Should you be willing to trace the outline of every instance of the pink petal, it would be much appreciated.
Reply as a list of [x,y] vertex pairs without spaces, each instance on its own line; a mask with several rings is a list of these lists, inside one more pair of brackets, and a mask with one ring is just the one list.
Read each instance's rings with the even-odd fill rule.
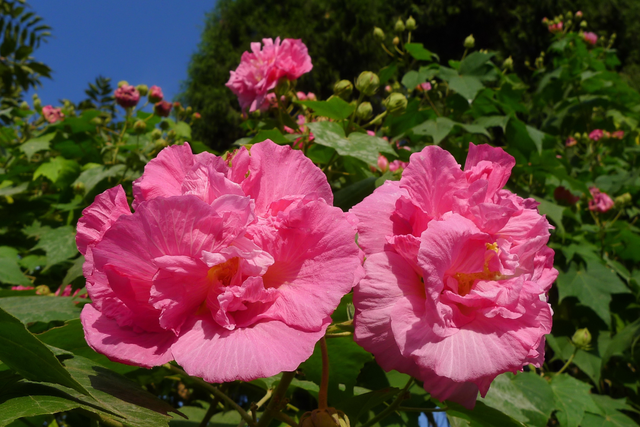
[[497,147],[493,147],[487,144],[477,145],[469,143],[469,151],[464,168],[467,179],[471,182],[481,178],[488,180],[488,189],[487,196],[491,197],[506,184],[510,176],[511,171],[515,165],[515,158],[507,153],[501,148]]

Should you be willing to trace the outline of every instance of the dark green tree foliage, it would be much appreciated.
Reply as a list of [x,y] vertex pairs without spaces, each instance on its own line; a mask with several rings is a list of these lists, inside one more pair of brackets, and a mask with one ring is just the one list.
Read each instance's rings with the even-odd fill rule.
[[242,135],[238,125],[242,121],[235,96],[224,85],[229,77],[229,71],[237,68],[243,51],[249,50],[250,44],[266,37],[301,38],[308,47],[315,68],[298,83],[298,89],[314,92],[324,99],[331,94],[332,85],[340,78],[353,79],[362,69],[377,71],[386,60],[384,54],[372,37],[373,26],[381,27],[389,40],[393,37],[393,25],[398,17],[405,19],[411,14],[419,26],[413,33],[414,39],[422,42],[431,50],[439,53],[442,63],[462,55],[464,38],[473,33],[479,47],[496,51],[500,60],[512,55],[517,70],[524,71],[526,59],[532,63],[546,45],[549,30],[540,23],[543,17],[551,17],[569,10],[582,10],[591,28],[598,28],[599,37],[616,32],[618,36],[616,44],[625,74],[633,85],[637,77],[640,61],[640,48],[636,42],[640,36],[640,3],[635,0],[553,0],[523,0],[516,2],[505,2],[498,0],[360,0],[345,2],[334,0],[220,0],[207,18],[198,52],[192,58],[182,100],[202,114],[203,119],[195,129],[196,137],[217,149],[223,149]]

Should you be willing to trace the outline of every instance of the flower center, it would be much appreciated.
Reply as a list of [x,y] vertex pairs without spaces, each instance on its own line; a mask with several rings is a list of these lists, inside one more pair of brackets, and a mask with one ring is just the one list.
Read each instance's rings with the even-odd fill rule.
[[[459,295],[464,296],[470,292],[476,280],[497,280],[502,275],[498,272],[489,271],[489,258],[484,261],[483,271],[474,273],[457,273],[452,276],[458,281],[458,291]],[[491,243],[493,244],[487,243],[485,245],[486,249],[494,251],[497,254],[499,250],[497,243]]]
[[239,265],[239,257],[235,257],[230,259],[225,262],[210,268],[207,274],[207,278],[209,282],[213,284],[218,283],[223,286],[229,286],[233,278],[237,272]]

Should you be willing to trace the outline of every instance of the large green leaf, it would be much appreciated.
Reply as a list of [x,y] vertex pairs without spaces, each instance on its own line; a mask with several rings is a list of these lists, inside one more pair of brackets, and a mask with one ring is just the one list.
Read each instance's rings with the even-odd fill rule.
[[47,150],[50,148],[50,142],[56,134],[53,132],[48,134],[33,138],[20,145],[20,150],[24,152],[27,156],[28,160],[31,160],[31,157],[37,152]]
[[[380,150],[386,150],[390,149],[388,144],[379,138],[373,137],[364,138],[361,134],[355,133],[356,135],[347,139],[343,129],[338,123],[325,121],[321,122],[309,123],[308,126],[314,134],[314,142],[318,144],[330,147],[336,150],[339,155],[346,156],[350,156],[363,161],[370,165],[377,165]],[[378,140],[383,141],[384,143],[375,142]]]
[[80,166],[76,161],[68,160],[61,156],[57,156],[46,163],[44,163],[38,167],[34,173],[33,180],[36,180],[39,176],[43,176],[49,179],[51,182],[56,183],[68,180],[71,177],[76,175],[80,170]]
[[446,416],[468,421],[472,427],[521,427],[525,425],[512,418],[508,415],[487,405],[481,401],[477,401],[474,410],[469,410],[456,403],[451,402],[447,402],[449,408]]
[[434,120],[429,120],[419,125],[412,128],[413,133],[420,135],[427,135],[432,137],[435,145],[439,144],[452,130],[456,123],[453,121],[445,117],[439,117]]
[[39,241],[33,249],[41,249],[46,252],[47,260],[47,264],[44,271],[54,265],[67,260],[73,257],[77,256],[78,252],[75,241],[76,230],[71,226],[62,226],[48,230],[42,234]]
[[31,334],[19,320],[0,308],[0,360],[28,380],[58,384],[68,387],[84,395],[90,395],[86,388],[73,378],[48,347]]
[[484,68],[485,69],[484,65],[494,56],[494,53],[488,53],[476,51],[472,53],[467,56],[460,62],[459,73],[462,75],[471,75],[478,76],[485,74]]
[[47,323],[53,321],[64,321],[79,318],[80,310],[71,298],[67,297],[41,296],[29,296],[27,297],[18,296],[12,297],[0,298],[0,307],[26,324],[36,322],[42,322]]
[[615,273],[599,262],[589,261],[585,269],[579,268],[576,263],[571,263],[570,269],[566,273],[561,271],[557,279],[560,301],[567,297],[574,296],[584,305],[591,308],[607,325],[611,325],[611,319],[609,305],[611,298],[611,294],[624,293],[630,293],[628,289]]
[[565,229],[562,220],[565,207],[558,205],[554,203],[541,198],[534,197],[537,202],[539,202],[538,210],[540,214],[549,216],[548,217],[552,220],[560,234],[565,234]]
[[640,334],[640,318],[624,328],[613,337],[604,351],[602,358],[602,363],[606,364],[609,359],[613,356],[622,356],[626,350],[627,350]]
[[354,112],[356,107],[336,96],[327,101],[296,101],[296,103],[303,105],[313,110],[316,115],[326,117],[337,120],[342,120],[347,118]]
[[0,246],[0,282],[8,284],[17,285],[29,286],[33,283],[25,276],[20,268],[19,263],[18,251],[11,247],[5,246]]
[[4,390],[4,393],[0,394],[0,427],[4,427],[21,418],[53,414],[68,411],[82,407],[79,402],[69,399],[65,393],[42,385],[21,382],[19,384],[12,386],[11,390]]
[[84,187],[84,195],[88,194],[91,190],[103,180],[112,177],[116,177],[122,175],[127,169],[126,165],[121,164],[108,167],[106,166],[98,165],[88,168],[82,172],[74,182],[73,185],[79,184],[81,183]]
[[282,134],[278,129],[270,129],[268,130],[261,130],[247,143],[253,144],[264,141],[268,139],[278,144],[287,144],[289,141]]
[[429,51],[425,49],[422,43],[408,43],[404,45],[405,50],[410,53],[410,54],[414,59],[419,60],[430,61],[434,54]]
[[551,386],[554,396],[555,406],[559,410],[555,413],[561,427],[577,427],[579,426],[586,411],[598,413],[599,409],[591,398],[590,392],[591,386],[572,377],[566,374],[562,374],[552,377]]
[[483,84],[477,77],[473,76],[463,75],[459,75],[461,76],[456,76],[450,79],[448,83],[450,89],[456,92],[461,95],[470,103],[474,100],[477,93],[484,88]]
[[335,405],[336,409],[340,409],[343,410],[349,419],[351,424],[355,425],[361,417],[368,414],[370,410],[383,403],[384,402],[393,398],[402,390],[394,387],[390,387],[358,395],[345,400],[337,402]]

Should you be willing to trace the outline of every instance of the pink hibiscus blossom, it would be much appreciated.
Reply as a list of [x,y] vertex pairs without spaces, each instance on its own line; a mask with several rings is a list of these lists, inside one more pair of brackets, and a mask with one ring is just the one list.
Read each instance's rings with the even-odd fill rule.
[[537,210],[534,199],[522,199],[504,188],[516,160],[499,148],[471,144],[463,172],[451,154],[437,146],[428,146],[422,152],[413,154],[400,181],[387,181],[350,211],[358,228],[358,241],[366,256],[365,266],[366,276],[354,290],[356,342],[375,355],[378,363],[384,370],[396,369],[424,381],[424,388],[439,400],[449,399],[470,408],[474,407],[478,392],[485,396],[494,377],[505,372],[517,372],[527,365],[541,366],[544,360],[545,335],[551,331],[552,313],[545,296],[558,274],[553,265],[554,251],[547,247],[550,224]]
[[603,213],[609,210],[614,206],[614,202],[606,193],[602,192],[596,187],[590,187],[589,189],[592,197],[589,201],[589,210],[598,212]]
[[593,46],[597,43],[598,37],[595,33],[591,32],[584,32],[583,34],[583,38],[585,42],[592,46]]
[[123,108],[127,108],[134,107],[138,104],[140,98],[140,94],[134,86],[128,85],[123,85],[116,89],[114,94],[117,104]]
[[84,307],[81,316],[87,341],[91,347],[115,361],[146,367],[159,365],[175,359],[188,373],[216,383],[237,380],[249,380],[295,369],[312,354],[315,344],[323,335],[340,300],[362,276],[361,255],[354,238],[355,230],[341,210],[332,206],[332,192],[324,174],[300,152],[267,141],[252,146],[250,151],[243,147],[233,157],[226,160],[208,153],[193,155],[188,144],[166,148],[145,167],[144,175],[133,184],[135,213],[131,213],[123,188],[118,186],[104,192],[85,210],[78,224],[77,246],[86,259],[83,269],[92,303]]
[[[247,109],[252,112],[262,107],[266,96],[269,91],[274,89],[281,78],[285,78],[289,80],[295,80],[312,69],[312,63],[306,47],[300,39],[284,39],[281,44],[279,36],[275,41],[271,39],[263,39],[264,47],[259,43],[251,43],[251,52],[244,52],[241,59],[241,63],[235,71],[230,71],[230,79],[226,84],[237,96],[243,112]],[[307,99],[312,99],[309,92]]]
[[604,136],[604,134],[603,130],[599,129],[594,129],[588,136],[589,138],[594,141],[598,141],[600,139]]
[[560,23],[555,23],[548,26],[548,29],[550,32],[555,34],[560,33],[563,31],[563,22],[558,22]]
[[63,120],[65,116],[62,112],[60,108],[56,108],[51,106],[52,105],[47,105],[42,108],[42,114],[46,121],[52,124]]

